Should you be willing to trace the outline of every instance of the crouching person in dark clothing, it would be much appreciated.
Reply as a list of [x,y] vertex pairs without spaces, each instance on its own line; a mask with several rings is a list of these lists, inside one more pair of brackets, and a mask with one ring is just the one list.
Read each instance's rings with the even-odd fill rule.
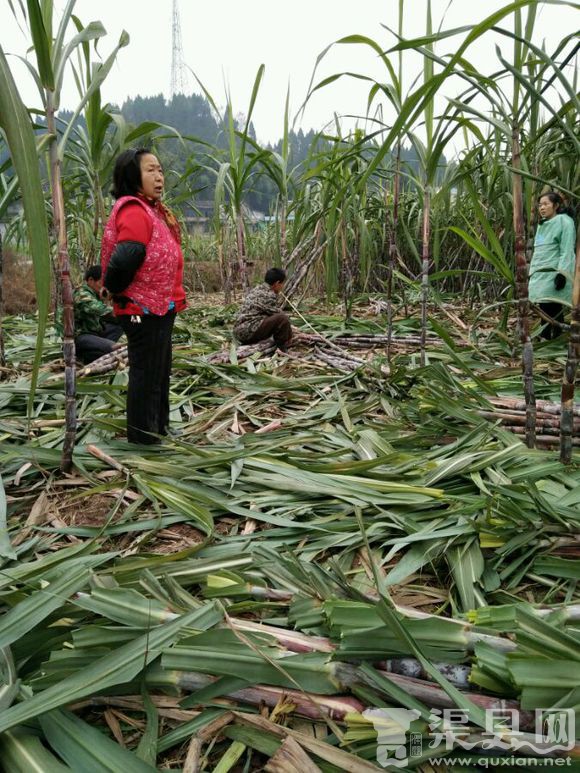
[[286,279],[286,274],[284,270],[277,268],[270,268],[266,273],[264,282],[251,290],[244,299],[236,318],[233,331],[236,338],[241,344],[253,344],[272,337],[278,349],[286,352],[292,337],[290,318],[281,310],[281,301],[280,294]]
[[123,333],[123,330],[114,317],[111,307],[102,301],[102,270],[100,265],[94,265],[87,270],[84,277],[85,283],[74,291],[73,299],[74,303],[75,343],[77,358],[85,364],[90,363],[117,348],[116,343]]

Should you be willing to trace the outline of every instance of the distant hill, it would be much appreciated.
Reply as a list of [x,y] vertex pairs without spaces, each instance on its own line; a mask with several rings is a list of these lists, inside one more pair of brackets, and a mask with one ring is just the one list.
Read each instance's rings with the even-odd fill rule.
[[[186,95],[180,94],[168,100],[161,94],[144,97],[139,95],[124,102],[119,110],[126,120],[134,125],[149,121],[161,123],[177,130],[181,135],[201,140],[199,145],[189,143],[184,145],[177,140],[167,140],[163,146],[162,160],[166,168],[181,175],[185,171],[189,158],[193,157],[198,164],[212,164],[205,154],[210,151],[202,143],[226,150],[227,141],[207,99],[199,94]],[[264,175],[256,175],[253,180],[253,188],[246,200],[250,208],[267,213],[274,208],[276,197],[275,185]],[[289,132],[290,168],[307,163],[317,136],[313,129],[306,133],[301,130]],[[196,193],[195,199],[207,201],[214,199],[214,175],[209,171],[197,169],[191,184]],[[412,148],[403,148],[402,160],[412,168],[417,166],[417,156]],[[277,143],[265,145],[267,149],[281,152],[282,142],[281,138]],[[318,149],[322,150],[331,145],[328,140],[318,138]],[[62,110],[58,117],[65,121],[70,120],[72,113]],[[250,136],[255,137],[255,130],[250,126]]]

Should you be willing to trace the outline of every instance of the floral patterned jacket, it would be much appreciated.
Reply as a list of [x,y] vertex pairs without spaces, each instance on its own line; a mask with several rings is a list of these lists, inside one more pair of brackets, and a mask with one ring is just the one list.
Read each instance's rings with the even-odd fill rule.
[[262,283],[254,288],[247,294],[242,303],[235,321],[233,331],[237,340],[243,343],[251,339],[264,319],[281,311],[280,297],[271,288],[267,283]]

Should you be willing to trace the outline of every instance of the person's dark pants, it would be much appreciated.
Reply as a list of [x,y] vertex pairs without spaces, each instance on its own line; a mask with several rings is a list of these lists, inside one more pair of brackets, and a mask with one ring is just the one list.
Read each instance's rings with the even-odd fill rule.
[[[543,313],[552,318],[557,323],[564,321],[564,309],[563,305],[557,302],[545,302],[539,304],[539,307]],[[558,324],[548,323],[543,320],[544,325],[539,335],[546,340],[551,340],[558,337],[561,333],[562,329]]]
[[98,334],[80,334],[75,339],[76,355],[79,360],[85,364],[89,364],[104,355],[110,353],[113,349],[115,344],[123,333],[123,329],[119,324],[113,323],[107,323],[102,331]]
[[257,343],[272,336],[277,347],[285,350],[290,342],[291,338],[291,325],[289,317],[284,313],[280,312],[265,318],[252,336],[243,341],[244,344],[252,344]]
[[176,313],[172,311],[163,316],[158,316],[149,314],[138,317],[123,315],[118,317],[128,340],[129,379],[127,397],[127,440],[132,443],[149,444],[160,442],[157,436],[167,434],[169,422],[169,393],[172,358],[172,332]]

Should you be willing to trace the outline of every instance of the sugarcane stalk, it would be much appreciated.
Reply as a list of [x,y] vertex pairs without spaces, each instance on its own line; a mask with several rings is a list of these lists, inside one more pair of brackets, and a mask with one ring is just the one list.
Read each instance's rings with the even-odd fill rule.
[[95,360],[91,363],[77,371],[77,377],[82,376],[102,374],[114,369],[120,365],[127,365],[128,361],[128,351],[127,346],[122,346],[117,349],[110,352]]
[[225,712],[201,728],[195,733],[191,737],[183,767],[183,773],[197,773],[201,770],[202,744],[217,734],[233,721],[234,717],[233,712]]
[[[400,337],[398,338],[392,337],[389,342],[388,336],[380,335],[373,336],[355,335],[350,336],[338,336],[333,339],[334,342],[343,346],[352,346],[361,348],[382,347],[386,344],[391,347],[396,346],[420,346],[421,342],[420,337]],[[428,336],[426,340],[430,345],[438,346],[443,343]]]
[[89,453],[107,465],[120,472],[127,474],[128,470],[120,463],[112,457],[104,452],[96,446],[91,444],[86,446],[86,449]]
[[[537,440],[538,444],[547,445],[559,445],[561,433],[559,430],[552,430],[549,428],[541,428],[542,434],[538,435]],[[505,427],[507,429],[515,434],[525,435],[525,429],[520,427]],[[573,447],[580,446],[580,438],[573,438],[571,441]]]
[[[508,413],[501,411],[496,411],[498,412],[478,410],[477,414],[492,420],[501,421],[503,426],[525,426],[526,422],[526,418],[524,413]],[[547,428],[554,429],[559,431],[561,424],[559,418],[548,415],[537,415],[536,429],[543,429]],[[576,431],[580,429],[580,419],[574,419],[573,428]]]
[[[0,368],[6,368],[5,347],[3,323],[5,309],[3,287],[3,254],[2,235],[0,232]],[[0,380],[3,376],[3,372],[0,370]]]
[[352,267],[351,263],[352,259],[348,249],[346,231],[344,221],[342,221],[338,233],[338,237],[340,241],[341,249],[341,263],[342,283],[343,297],[345,313],[345,322],[350,321],[352,313],[352,288],[353,284]]
[[[259,623],[233,618],[232,623],[233,627],[240,630],[257,631],[265,632],[275,638],[277,642],[292,651],[299,652],[313,651],[332,652],[337,646],[327,637],[313,636]],[[477,643],[482,642],[500,652],[510,652],[516,649],[515,643],[509,639],[483,633],[473,629],[473,625],[460,620],[439,617],[420,612],[411,608],[397,607],[397,611],[409,619],[435,619],[442,624],[455,626],[462,643],[467,651],[473,652]],[[576,608],[572,605],[568,614],[570,619],[575,619]],[[540,616],[546,613],[538,611]],[[374,602],[377,597],[373,597]]]
[[302,240],[296,245],[287,259],[284,268],[288,269],[291,264],[296,261],[299,256],[306,252],[315,239],[315,234],[313,233]]
[[268,761],[263,769],[265,773],[289,773],[289,771],[300,771],[300,773],[322,773],[321,769],[312,760],[296,740],[287,736],[282,742],[275,753]]
[[[274,352],[276,347],[272,339],[267,339],[256,344],[245,345],[238,347],[236,351],[236,356],[238,360],[246,358],[259,353],[265,356]],[[229,351],[221,351],[212,353],[206,357],[206,361],[215,364],[228,363],[230,358]]]
[[[321,231],[321,222],[319,221],[316,225],[312,239],[314,243],[311,251],[304,256],[300,262],[298,262],[292,274],[289,278],[284,289],[284,296],[288,299],[294,296],[302,282],[309,273],[311,268],[322,254],[325,247],[325,242],[320,243]],[[294,251],[288,262],[292,261],[296,251]]]
[[287,200],[285,195],[281,197],[279,212],[280,228],[280,249],[281,265],[285,268],[287,264]]
[[[309,635],[296,631],[291,631],[262,623],[234,618],[230,618],[232,625],[238,630],[271,635],[279,645],[294,653],[319,652],[334,652],[337,645],[327,637]],[[429,680],[418,660],[410,657],[403,658],[392,658],[377,664],[380,669],[396,675]],[[464,688],[468,688],[468,680],[471,667],[459,664],[435,663],[433,664],[453,683]]]
[[[518,411],[526,411],[526,403],[516,398],[504,397],[488,397],[487,400],[492,404],[499,407],[504,407],[511,408]],[[561,415],[561,404],[549,401],[541,400],[537,400],[536,403],[537,408],[540,412],[557,415]],[[580,404],[573,405],[573,415],[580,418]]]
[[387,343],[386,349],[388,362],[390,361],[391,353],[391,343],[393,331],[393,317],[392,302],[393,276],[394,268],[397,252],[397,242],[396,237],[398,225],[399,213],[400,177],[401,151],[401,142],[397,142],[397,149],[395,171],[393,182],[393,203],[392,224],[389,235],[389,244],[387,266]]
[[292,652],[300,653],[309,652],[334,652],[336,645],[327,637],[307,635],[301,632],[282,628],[239,618],[230,618],[230,622],[235,629],[242,631],[266,634],[274,637],[279,644]]
[[524,395],[526,406],[526,443],[529,448],[535,447],[535,435],[536,405],[533,375],[533,349],[530,334],[528,279],[528,267],[526,257],[523,200],[523,187],[521,173],[520,130],[517,121],[513,121],[512,130],[512,166],[514,171],[512,175],[513,195],[513,223],[515,238],[516,292],[518,303],[518,321],[520,340],[522,347],[522,368]]
[[[430,707],[455,708],[456,704],[450,696],[439,686],[429,682],[411,677],[374,669],[379,677],[386,679],[402,689],[409,695],[420,700]],[[508,709],[519,711],[521,727],[534,727],[535,717],[534,712],[521,711],[519,702],[470,692],[465,694],[472,703],[485,710],[504,710]],[[336,676],[343,687],[350,687],[362,683],[374,688],[378,685],[364,673],[369,669],[358,669],[348,664],[336,663]]]
[[244,231],[243,215],[240,208],[236,213],[236,234],[237,248],[238,268],[242,290],[246,291],[249,287],[249,282],[247,268]]
[[580,227],[577,232],[576,251],[576,258],[573,289],[571,324],[567,358],[565,367],[561,392],[561,412],[560,461],[565,464],[571,464],[572,454],[574,424],[573,420],[575,383],[580,353]]
[[70,273],[70,262],[67,243],[66,220],[61,174],[61,162],[59,158],[55,120],[55,109],[54,92],[47,90],[47,101],[46,114],[47,130],[52,139],[49,150],[53,219],[53,227],[57,243],[58,258],[61,286],[63,310],[63,354],[65,365],[65,429],[60,467],[63,472],[68,472],[72,467],[72,457],[76,434],[76,402],[74,319],[73,291]]
[[[274,708],[281,700],[294,704],[296,714],[313,719],[321,719],[327,717],[337,720],[343,720],[348,713],[356,711],[361,712],[366,708],[359,700],[351,696],[331,696],[308,693],[288,688],[283,688],[266,685],[256,685],[227,692],[222,696],[253,705],[264,705]],[[196,691],[215,682],[217,677],[197,672],[165,671],[166,682],[158,672],[152,671],[149,678],[153,685],[162,684],[175,684],[181,689],[189,691]]]
[[217,244],[218,258],[222,283],[224,290],[224,300],[226,305],[230,305],[231,299],[230,273],[228,270],[228,264],[224,257],[224,249],[223,226],[218,217],[217,228]]
[[427,307],[429,295],[430,225],[430,206],[431,194],[430,187],[427,183],[424,191],[423,210],[422,233],[422,287],[421,310],[421,340],[420,363],[423,368],[426,363],[426,353],[425,349],[427,334]]
[[[76,712],[88,707],[114,707],[136,711],[145,711],[143,699],[141,695],[94,695],[89,698],[78,701],[68,707],[72,711]],[[186,722],[200,715],[201,711],[178,709],[179,699],[169,696],[151,694],[149,698],[158,711],[160,716],[180,722]]]

